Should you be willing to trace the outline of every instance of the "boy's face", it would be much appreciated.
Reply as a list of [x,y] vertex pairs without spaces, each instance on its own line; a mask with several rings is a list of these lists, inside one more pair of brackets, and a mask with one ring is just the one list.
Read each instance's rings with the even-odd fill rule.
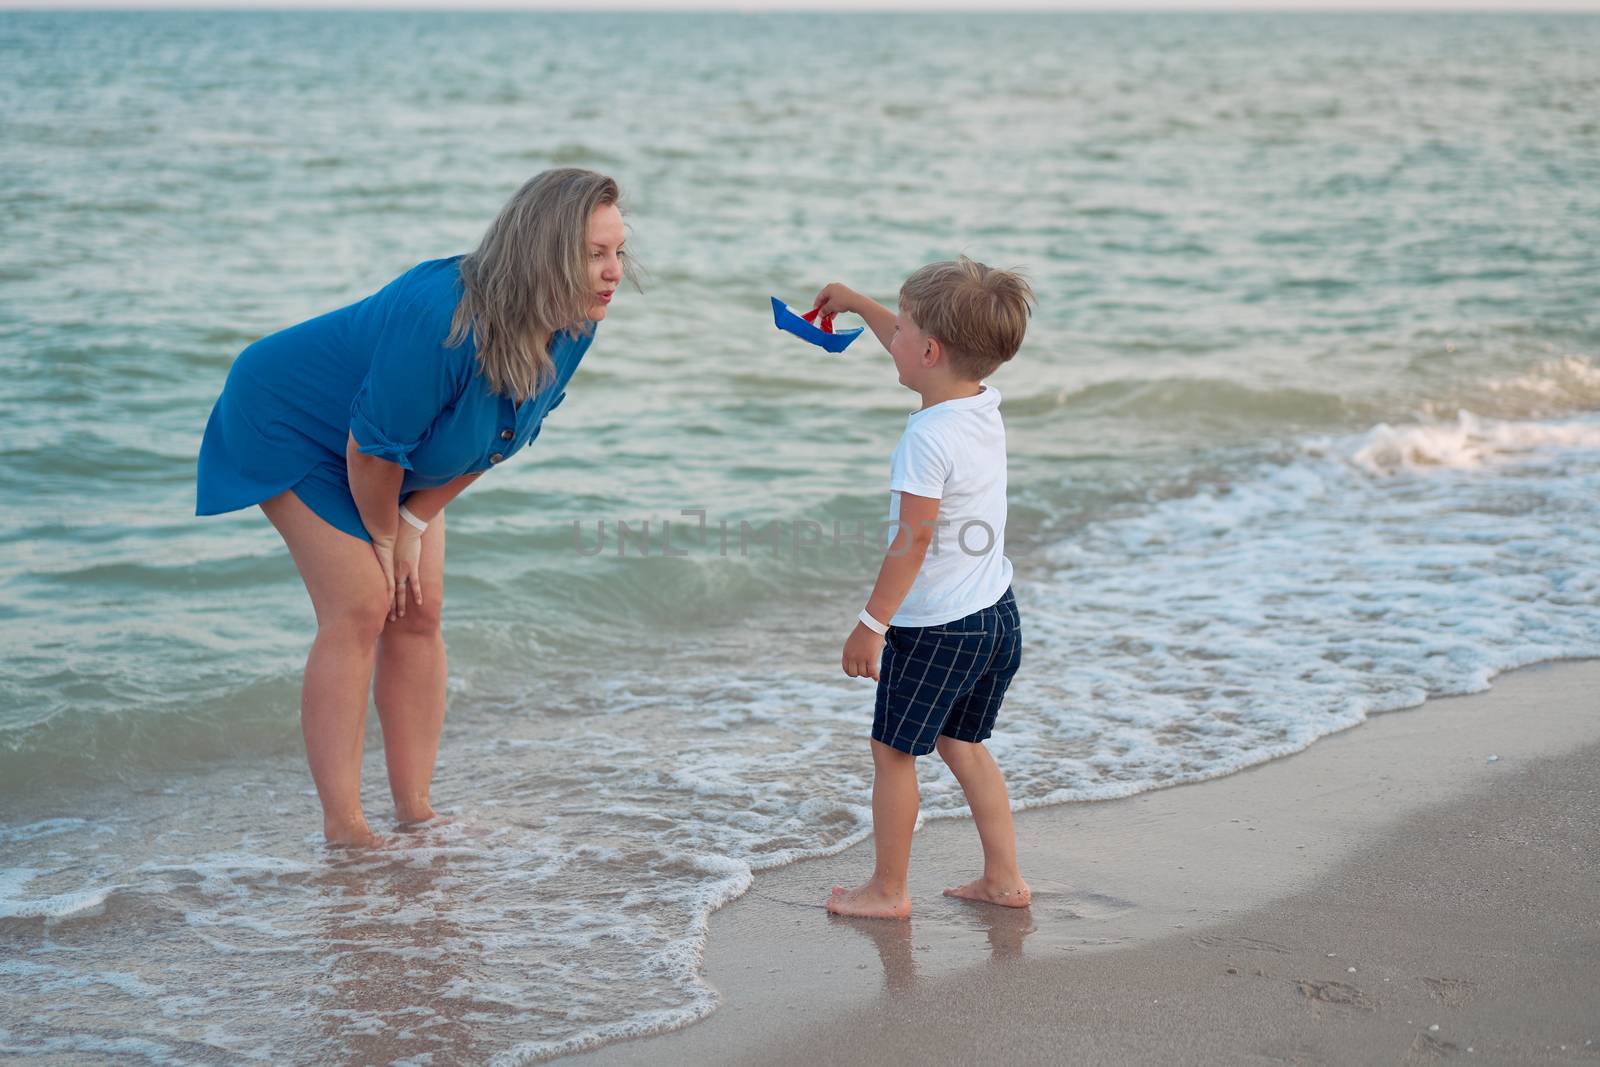
[[924,363],[930,348],[930,339],[902,307],[897,310],[895,331],[890,343],[889,350],[897,370],[900,383],[914,390],[918,389],[929,368]]

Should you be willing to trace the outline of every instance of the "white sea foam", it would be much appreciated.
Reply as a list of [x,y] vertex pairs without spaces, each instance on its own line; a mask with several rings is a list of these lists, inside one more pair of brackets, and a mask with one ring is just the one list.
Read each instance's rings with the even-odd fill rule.
[[125,972],[93,971],[82,972],[63,965],[12,959],[0,961],[0,975],[37,980],[42,991],[57,993],[80,990],[96,985],[109,987],[125,994],[136,996],[149,996],[160,992],[160,987],[146,981],[138,975]]
[[194,858],[182,863],[166,864],[150,862],[141,865],[136,869],[143,874],[194,874],[205,884],[219,887],[235,885],[242,880],[255,879],[272,879],[287,875],[308,875],[322,870],[318,865],[276,856],[234,852],[222,852]]
[[35,1041],[20,1040],[18,1036],[0,1033],[0,1052],[33,1058],[59,1056],[64,1063],[92,1057],[102,1062],[127,1063],[143,1062],[166,1067],[195,1063],[196,1059],[160,1042],[134,1037],[103,1038],[92,1034],[72,1034]]
[[[1355,438],[1310,443],[1303,458],[1153,509],[1133,519],[1097,525],[1056,549],[1060,572],[1022,590],[1031,663],[1016,694],[1038,706],[1042,716],[996,742],[1026,779],[1019,792],[1024,805],[1122,795],[1155,785],[1204,778],[1289,752],[1375,712],[1413,705],[1429,694],[1479,691],[1499,671],[1543,659],[1600,654],[1599,574],[1581,561],[1600,559],[1595,520],[1600,491],[1600,422],[1507,423],[1462,416],[1451,424],[1376,429]],[[1060,761],[1054,769],[1036,757],[1042,750]]]
[[[12,826],[0,826],[0,842],[23,842],[79,829],[87,825],[86,820],[79,818],[64,817],[42,820],[31,823]],[[5,872],[0,872],[0,892],[3,892]]]
[[108,885],[32,897],[23,895],[22,890],[42,872],[35,869],[15,868],[0,872],[0,919],[31,918],[43,918],[50,922],[73,918],[80,918],[100,914],[107,900],[112,894],[125,887],[121,885]]
[[9,901],[15,898],[27,884],[35,878],[39,872],[34,868],[20,868],[0,869],[0,901]]

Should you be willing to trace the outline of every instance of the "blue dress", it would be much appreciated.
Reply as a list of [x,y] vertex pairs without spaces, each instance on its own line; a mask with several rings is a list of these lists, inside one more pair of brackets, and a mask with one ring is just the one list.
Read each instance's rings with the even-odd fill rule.
[[235,360],[206,427],[198,458],[196,515],[212,515],[254,506],[290,488],[315,513],[342,532],[371,541],[350,491],[345,455],[347,435],[353,435],[362,452],[399,464],[405,471],[400,497],[503,462],[538,436],[544,417],[564,399],[566,386],[593,339],[593,323],[582,333],[557,332],[550,349],[556,372],[554,380],[521,404],[492,392],[478,371],[473,337],[452,348],[444,345],[461,292],[458,257],[423,262],[362,301],[269,335],[245,348]]

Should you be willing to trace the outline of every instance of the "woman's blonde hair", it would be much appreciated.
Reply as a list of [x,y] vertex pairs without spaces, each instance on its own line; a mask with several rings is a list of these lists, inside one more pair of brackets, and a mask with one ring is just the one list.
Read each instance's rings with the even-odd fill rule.
[[[591,328],[586,315],[596,300],[588,268],[587,228],[591,214],[599,206],[620,203],[620,189],[611,177],[583,169],[565,168],[544,171],[526,182],[504,206],[475,251],[460,259],[461,293],[446,346],[459,345],[471,334],[475,338],[478,367],[492,391],[520,403],[554,379],[556,371],[548,349],[560,330],[576,335]],[[633,281],[633,270],[625,264],[624,271]]]

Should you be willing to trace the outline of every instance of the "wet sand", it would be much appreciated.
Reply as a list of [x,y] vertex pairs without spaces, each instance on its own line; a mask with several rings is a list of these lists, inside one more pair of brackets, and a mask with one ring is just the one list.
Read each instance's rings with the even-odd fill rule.
[[1501,676],[1487,694],[1430,701],[1421,708],[1382,715],[1293,755],[1223,778],[1119,800],[1027,811],[1017,821],[1024,868],[1036,891],[1031,908],[1013,911],[949,900],[939,890],[973,875],[980,854],[968,820],[931,821],[915,837],[910,922],[838,919],[821,908],[829,885],[858,883],[871,869],[870,844],[761,875],[750,893],[712,918],[705,973],[722,998],[712,1017],[681,1032],[612,1045],[578,1059],[602,1063],[1293,1063],[1600,1063],[1600,661],[1548,664]]

